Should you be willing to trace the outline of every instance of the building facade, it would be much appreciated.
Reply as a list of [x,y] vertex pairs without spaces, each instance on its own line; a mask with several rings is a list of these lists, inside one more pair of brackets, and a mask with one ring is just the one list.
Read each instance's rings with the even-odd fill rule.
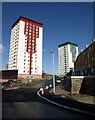
[[65,42],[67,43],[60,44],[58,47],[58,57],[59,71],[59,76],[64,76],[69,72],[71,72],[69,71],[74,69],[74,62],[78,54],[78,48],[77,44],[76,44],[69,42]]
[[33,77],[34,78],[41,78],[42,76],[42,44],[43,34],[43,30],[42,23],[37,22],[33,20],[26,18],[22,16],[12,25],[11,33],[10,44],[9,61],[8,69],[10,70],[13,69],[18,69],[18,77],[27,77],[29,75]]
[[94,23],[95,19],[95,0],[93,3],[93,38],[95,38],[95,21]]
[[95,39],[93,39],[91,44],[89,46],[85,46],[87,47],[83,50],[82,49],[82,53],[81,51],[80,53],[77,57],[76,61],[74,62],[75,72],[76,75],[86,75],[84,76],[91,75],[95,75]]

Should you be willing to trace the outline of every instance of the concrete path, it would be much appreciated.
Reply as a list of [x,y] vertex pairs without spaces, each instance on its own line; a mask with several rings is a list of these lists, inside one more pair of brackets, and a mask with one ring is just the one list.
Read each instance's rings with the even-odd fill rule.
[[61,87],[60,86],[56,86],[56,95],[61,95],[62,97],[66,96],[77,101],[84,103],[95,105],[95,96],[86,95],[82,94],[73,94],[75,95],[69,94],[71,93],[65,90]]

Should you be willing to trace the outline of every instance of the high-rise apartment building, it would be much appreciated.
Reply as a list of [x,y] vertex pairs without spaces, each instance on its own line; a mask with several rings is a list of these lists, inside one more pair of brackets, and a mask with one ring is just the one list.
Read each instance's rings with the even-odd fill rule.
[[59,71],[59,76],[63,76],[67,74],[70,70],[74,69],[74,62],[78,54],[78,48],[77,44],[71,43],[72,42],[68,42],[58,45],[58,57]]
[[42,44],[43,34],[43,30],[42,23],[37,22],[35,21],[21,16],[12,26],[11,32],[10,45],[9,62],[8,70],[9,69],[18,69],[18,76],[20,77],[24,77],[24,78],[28,76],[29,75],[34,77],[35,78],[41,78],[42,76]]

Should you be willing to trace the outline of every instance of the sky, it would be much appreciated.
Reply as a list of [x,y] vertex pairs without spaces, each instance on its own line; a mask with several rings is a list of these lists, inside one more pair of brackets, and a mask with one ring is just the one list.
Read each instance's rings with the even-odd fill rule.
[[2,55],[2,68],[0,69],[3,69],[6,63],[7,64],[8,63],[9,53],[10,39],[11,27],[14,22],[21,16],[23,16],[42,23],[43,25],[44,30],[43,39],[43,70],[47,72],[48,73],[52,73],[52,54],[49,53],[49,51],[53,50],[54,52],[54,58],[55,64],[54,62],[55,68],[55,74],[58,74],[58,45],[69,41],[77,44],[79,48],[79,51],[84,48],[86,44],[91,44],[93,36],[93,3],[91,2],[58,2],[60,3],[56,2],[44,2],[46,3],[38,2],[34,3],[34,2],[10,2],[6,2],[2,4],[2,43],[0,43],[0,44],[3,48]]

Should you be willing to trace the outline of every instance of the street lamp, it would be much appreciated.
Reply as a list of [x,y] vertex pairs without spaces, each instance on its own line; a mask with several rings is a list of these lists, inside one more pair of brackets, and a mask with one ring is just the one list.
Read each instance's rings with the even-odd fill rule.
[[53,92],[55,95],[55,82],[54,69],[54,52],[52,51],[49,52],[52,53],[52,63],[53,75]]

